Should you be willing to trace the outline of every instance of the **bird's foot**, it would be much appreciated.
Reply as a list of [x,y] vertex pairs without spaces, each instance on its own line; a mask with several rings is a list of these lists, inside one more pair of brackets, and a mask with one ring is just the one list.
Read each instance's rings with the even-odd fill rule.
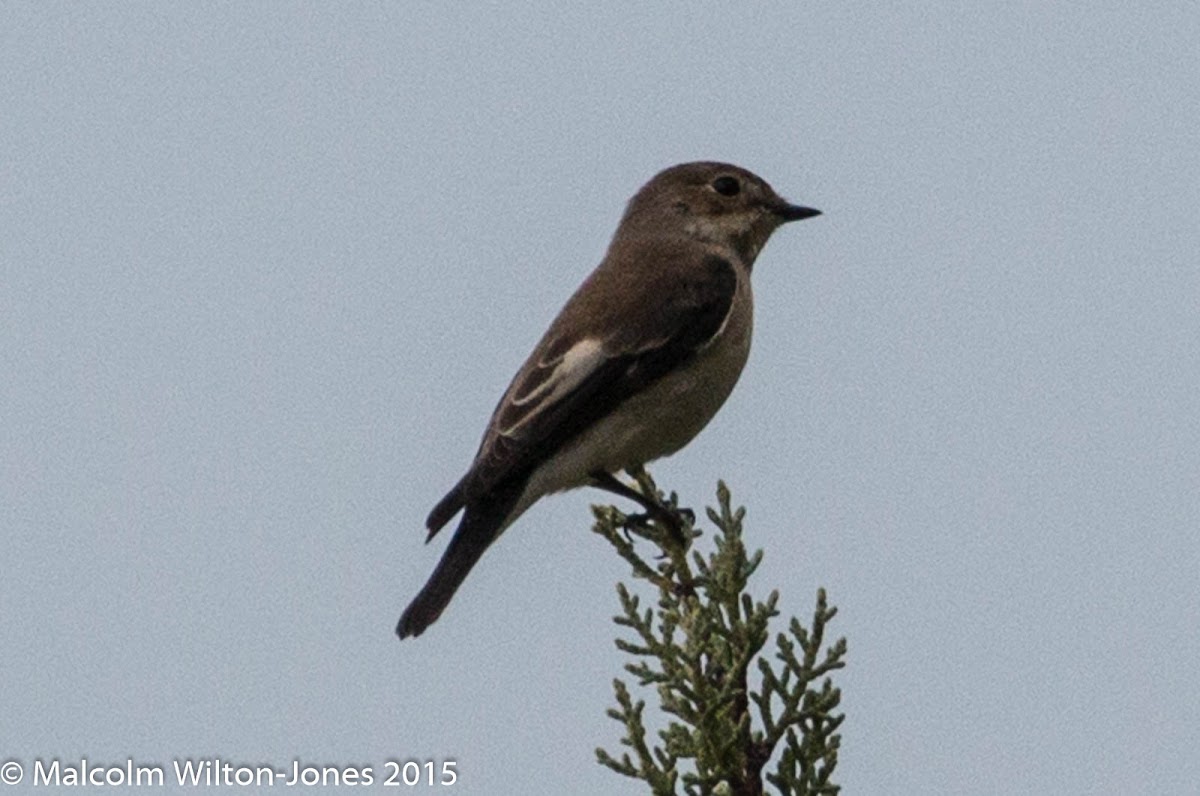
[[645,512],[626,516],[626,527],[635,527],[648,528],[653,521],[665,529],[672,542],[686,549],[690,544],[691,538],[690,527],[695,523],[695,512],[690,509],[669,507],[657,499],[623,483],[610,473],[598,472],[592,475],[593,485],[597,487],[634,501],[644,508]]

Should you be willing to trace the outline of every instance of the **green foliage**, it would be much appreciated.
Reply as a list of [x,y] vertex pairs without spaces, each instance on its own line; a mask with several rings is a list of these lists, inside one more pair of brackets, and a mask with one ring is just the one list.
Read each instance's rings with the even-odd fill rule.
[[[606,713],[626,728],[621,743],[628,748],[619,758],[598,747],[597,761],[617,772],[646,782],[655,796],[684,792],[690,796],[763,794],[764,780],[783,794],[837,794],[840,788],[829,780],[837,764],[842,714],[835,713],[841,697],[828,675],[845,664],[846,640],[841,638],[822,653],[826,627],[836,614],[821,588],[809,630],[793,617],[786,632],[775,636],[774,662],[762,653],[770,640],[770,621],[778,615],[776,590],[762,603],[747,593],[747,584],[763,558],[761,549],[748,556],[742,537],[743,508],[730,510],[730,494],[724,483],[718,483],[718,510],[707,509],[707,517],[716,527],[713,552],[706,557],[690,547],[699,536],[690,511],[679,509],[675,494],[665,499],[647,473],[632,472],[641,494],[659,506],[647,515],[627,516],[611,506],[595,506],[595,531],[608,540],[632,568],[635,577],[650,581],[658,595],[657,607],[643,609],[641,599],[621,583],[617,588],[622,610],[613,620],[632,637],[616,639],[617,647],[634,659],[624,667],[641,687],[654,687],[667,724],[652,747],[647,740],[646,701],[634,698],[623,680],[613,680],[617,706]],[[653,564],[636,551],[639,541],[652,545],[657,555]],[[761,678],[755,690],[752,672]]]

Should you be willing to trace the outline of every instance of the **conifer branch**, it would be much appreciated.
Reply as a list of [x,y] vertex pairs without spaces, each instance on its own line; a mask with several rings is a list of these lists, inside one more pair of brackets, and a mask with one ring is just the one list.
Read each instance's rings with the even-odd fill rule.
[[[845,638],[824,649],[826,627],[836,614],[820,588],[810,630],[794,618],[775,638],[774,664],[762,654],[771,638],[769,625],[778,614],[778,591],[757,602],[748,591],[749,581],[764,558],[761,550],[748,554],[741,535],[745,508],[732,509],[726,484],[718,483],[716,509],[707,509],[707,518],[716,528],[713,551],[706,556],[691,546],[700,536],[692,512],[679,507],[676,494],[664,495],[643,469],[631,473],[641,494],[659,504],[675,527],[656,519],[660,512],[628,516],[612,506],[594,507],[595,528],[630,566],[635,578],[651,583],[658,599],[654,608],[643,608],[639,597],[623,584],[616,586],[622,612],[613,621],[633,636],[616,640],[616,647],[633,658],[624,667],[640,687],[653,687],[667,725],[657,732],[660,743],[652,747],[647,740],[644,700],[634,701],[625,682],[614,679],[617,706],[607,714],[626,728],[620,743],[632,750],[616,758],[598,747],[597,761],[618,773],[647,782],[653,794],[715,794],[763,794],[764,780],[784,794],[837,794],[840,788],[829,780],[836,767],[844,714],[837,714],[841,691],[832,685],[831,672],[844,666]],[[654,553],[653,562],[639,551],[639,544]],[[765,771],[774,758],[774,770]],[[757,691],[751,677],[759,678]]]

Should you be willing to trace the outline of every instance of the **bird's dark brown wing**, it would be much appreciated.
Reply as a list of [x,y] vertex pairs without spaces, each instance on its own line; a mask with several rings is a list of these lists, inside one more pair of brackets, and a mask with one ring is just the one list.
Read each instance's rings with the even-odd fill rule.
[[[572,302],[568,305],[513,382],[497,408],[472,468],[429,516],[430,537],[462,507],[512,483],[524,483],[533,470],[572,439],[627,400],[685,362],[719,333],[732,306],[738,275],[732,263],[721,257],[706,254],[699,262],[664,272],[636,287],[641,291],[633,304],[607,311],[605,318],[582,325],[571,323]],[[621,320],[609,320],[615,313]]]

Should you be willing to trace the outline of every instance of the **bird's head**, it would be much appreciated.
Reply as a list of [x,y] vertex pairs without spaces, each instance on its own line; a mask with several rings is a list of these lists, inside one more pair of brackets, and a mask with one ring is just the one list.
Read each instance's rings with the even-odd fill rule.
[[777,194],[766,181],[746,169],[730,164],[714,162],[694,162],[673,166],[659,173],[641,188],[628,204],[618,234],[685,236],[718,246],[728,246],[734,249],[750,264],[775,230],[784,223],[820,215],[820,211],[788,202]]

